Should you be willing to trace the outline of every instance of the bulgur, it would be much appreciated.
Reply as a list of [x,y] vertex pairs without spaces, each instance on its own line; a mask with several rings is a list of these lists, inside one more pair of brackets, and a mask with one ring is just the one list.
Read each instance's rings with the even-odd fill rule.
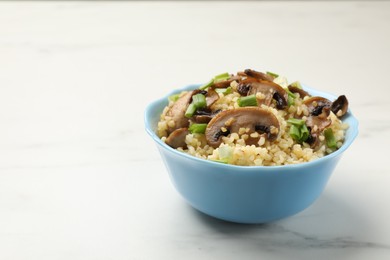
[[[335,101],[320,107],[316,100],[309,104],[311,96],[301,97],[299,92],[291,93],[286,78],[272,74],[263,73],[255,75],[264,75],[264,79],[252,77],[251,70],[246,70],[218,81],[218,86],[230,87],[233,91],[218,91],[219,98],[211,104],[207,104],[207,108],[198,108],[197,112],[188,118],[188,126],[197,123],[201,120],[207,124],[208,129],[222,111],[243,109],[238,102],[239,98],[248,94],[248,90],[253,92],[258,103],[257,109],[273,115],[278,120],[278,125],[247,127],[241,127],[234,131],[230,131],[237,118],[232,117],[219,128],[220,132],[213,136],[221,142],[214,148],[205,133],[188,133],[185,137],[185,147],[173,147],[180,151],[203,159],[236,165],[249,166],[271,166],[302,163],[311,161],[324,156],[337,150],[343,143],[348,125],[342,122],[341,118],[346,112],[340,109],[336,111]],[[157,134],[165,142],[166,138],[172,133],[175,123],[170,110],[177,100],[170,100],[168,105],[164,109],[158,123]],[[332,129],[336,147],[328,147],[324,133],[324,129]],[[295,119],[300,125],[302,132],[303,139],[296,138],[291,128],[297,127],[290,123],[289,119]],[[271,82],[285,91],[270,89],[271,95],[261,89]],[[214,85],[209,83],[207,88],[192,91],[195,93],[200,93],[207,98],[207,92],[212,90]],[[188,95],[188,91],[182,91],[178,98]],[[270,138],[270,135],[278,136],[274,139]],[[344,95],[343,103],[347,99]],[[316,111],[310,110],[313,106]],[[305,137],[303,131],[307,132]],[[295,88],[298,83],[294,83]]]

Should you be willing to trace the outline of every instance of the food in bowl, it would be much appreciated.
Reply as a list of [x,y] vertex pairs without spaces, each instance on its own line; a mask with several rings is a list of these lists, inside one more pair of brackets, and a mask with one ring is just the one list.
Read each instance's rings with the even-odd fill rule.
[[[225,163],[221,163],[191,155],[181,149],[174,149],[167,144],[164,139],[158,136],[158,124],[161,120],[161,116],[168,103],[168,97],[173,94],[170,98],[177,99],[183,91],[189,92],[198,89],[200,85],[189,85],[179,90],[176,90],[150,103],[145,110],[144,119],[146,131],[156,145],[173,185],[178,192],[191,206],[200,211],[216,218],[239,223],[266,223],[291,216],[303,210],[312,204],[321,194],[324,190],[328,181],[345,151],[351,146],[358,134],[358,121],[350,109],[342,118],[343,123],[349,126],[345,133],[342,146],[333,152],[315,160],[305,163],[300,163],[277,166],[242,166]],[[329,100],[337,100],[336,96],[303,85],[303,89],[313,96],[325,97]],[[280,77],[276,82],[283,87],[288,86]]]
[[182,91],[170,96],[168,105],[164,108],[157,126],[157,133],[163,142],[177,150],[200,158],[228,164],[244,166],[275,166],[308,162],[325,156],[339,149],[343,144],[348,125],[341,120],[348,111],[348,101],[344,94],[333,100],[320,96],[312,95],[298,82],[288,83],[286,78],[270,72],[265,73],[249,69],[232,75],[227,73],[216,76],[206,84],[194,89]]

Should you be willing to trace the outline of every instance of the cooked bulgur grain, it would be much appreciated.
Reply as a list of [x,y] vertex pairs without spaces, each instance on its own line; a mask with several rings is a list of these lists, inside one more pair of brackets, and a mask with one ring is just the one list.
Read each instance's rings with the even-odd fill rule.
[[[289,91],[287,79],[283,77],[274,78],[272,84],[264,80],[245,76],[245,72],[240,72],[226,80],[226,85],[231,87],[232,91],[218,92],[219,99],[210,104],[205,108],[198,108],[194,114],[188,118],[188,126],[193,124],[202,123],[208,124],[205,133],[190,133],[185,136],[186,147],[173,147],[180,151],[201,158],[235,165],[250,166],[270,166],[301,163],[311,161],[333,152],[342,146],[348,126],[339,119],[345,114],[341,109],[335,110],[332,102],[319,108],[319,104],[316,100],[310,105],[316,109],[309,111],[308,105],[304,103],[310,101],[308,96],[301,98],[299,93],[293,93]],[[254,94],[258,104],[256,111],[276,119],[279,124],[261,125],[250,125],[251,122],[245,122],[242,128],[234,125],[249,119],[232,117],[225,121],[214,135],[210,135],[211,128],[218,120],[221,111],[245,111],[238,103],[238,99],[242,96]],[[171,109],[176,101],[170,100],[168,105],[164,109],[158,123],[157,133],[164,142],[171,133],[175,125]],[[336,147],[328,147],[324,133],[324,129],[332,129],[333,135]],[[213,89],[213,85],[203,90],[194,90],[193,94],[200,93],[205,96],[207,101],[208,94]],[[210,141],[210,137],[220,141],[217,145],[213,147],[214,143]],[[182,97],[190,91],[183,91],[178,98]],[[186,106],[181,111],[183,117]],[[310,126],[308,119],[315,124]],[[252,112],[250,109],[246,109],[246,113]]]

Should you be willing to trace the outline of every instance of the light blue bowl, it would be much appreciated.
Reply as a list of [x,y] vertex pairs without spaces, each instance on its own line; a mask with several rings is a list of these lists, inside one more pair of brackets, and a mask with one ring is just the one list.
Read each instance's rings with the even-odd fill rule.
[[[167,104],[167,97],[182,90],[196,89],[200,85],[192,85],[175,91],[152,103],[146,108],[144,121],[147,133],[152,137],[156,144],[170,176],[172,182],[177,190],[191,206],[208,215],[224,220],[241,223],[264,223],[287,217],[302,211],[314,202],[323,191],[331,175],[342,155],[352,143],[358,134],[358,121],[350,111],[343,117],[343,121],[349,124],[344,144],[339,150],[322,158],[309,162],[300,164],[283,166],[234,166],[197,158],[173,149],[160,140],[156,133],[157,126],[162,110]],[[310,94],[322,96],[334,101],[335,96],[303,86]]]

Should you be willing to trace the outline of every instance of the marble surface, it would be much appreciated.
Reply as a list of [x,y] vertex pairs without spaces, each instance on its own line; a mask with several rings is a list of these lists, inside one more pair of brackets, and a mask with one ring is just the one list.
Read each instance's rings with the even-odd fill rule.
[[[51,259],[355,259],[390,259],[390,184],[388,150],[390,143],[390,87],[388,81],[390,62],[390,2],[282,2],[201,2],[0,2],[0,259]],[[360,136],[343,157],[320,199],[304,211],[290,218],[264,225],[241,225],[220,221],[199,213],[188,206],[173,188],[154,144],[143,129],[143,110],[148,103],[175,88],[188,84],[207,81],[211,76],[225,71],[234,72],[246,68],[274,71],[331,93],[348,95],[351,109],[360,121]]]

